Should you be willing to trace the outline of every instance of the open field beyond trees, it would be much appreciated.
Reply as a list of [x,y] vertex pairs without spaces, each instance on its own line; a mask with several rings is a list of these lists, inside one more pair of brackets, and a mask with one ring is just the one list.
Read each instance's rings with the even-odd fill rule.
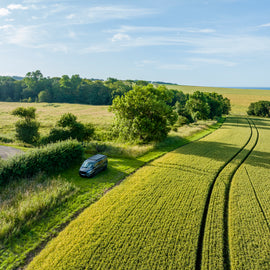
[[221,94],[225,97],[226,97],[231,101],[232,109],[231,114],[237,114],[246,115],[247,110],[250,103],[255,102],[262,100],[266,100],[270,101],[270,90],[248,89],[229,88],[213,87],[190,86],[180,85],[170,85],[169,88],[173,89],[177,89],[182,91],[185,93],[194,93],[195,91],[210,92],[215,92],[219,94]]
[[37,120],[41,123],[40,131],[42,135],[47,134],[51,128],[53,128],[56,123],[64,113],[70,112],[77,116],[79,121],[83,123],[91,123],[99,130],[108,130],[113,120],[113,113],[108,111],[108,106],[96,106],[77,104],[65,104],[61,103],[57,104],[51,103],[30,103],[8,102],[0,102],[0,119],[1,123],[0,130],[0,135],[8,137],[14,137],[15,131],[15,123],[19,119],[11,114],[11,112],[18,107],[36,107]]
[[268,177],[270,151],[268,146],[269,128],[269,120],[257,119],[248,119],[240,117],[229,117],[221,128],[205,138],[177,149],[148,164],[129,177],[121,184],[88,208],[52,241],[42,251],[30,264],[27,269],[150,269],[269,269],[270,265],[269,255],[270,245]]

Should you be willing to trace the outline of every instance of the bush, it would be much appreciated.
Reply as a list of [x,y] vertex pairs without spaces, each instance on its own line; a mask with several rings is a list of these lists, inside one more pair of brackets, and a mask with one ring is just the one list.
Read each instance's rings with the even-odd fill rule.
[[36,116],[35,112],[37,108],[31,107],[26,108],[22,107],[17,108],[11,112],[12,115],[17,116],[24,119],[25,120],[21,120],[17,121],[15,125],[16,129],[16,137],[17,139],[30,144],[37,142],[40,136],[38,130],[40,126],[40,123],[35,120]]
[[45,144],[53,142],[62,141],[69,139],[75,139],[82,142],[82,141],[87,140],[92,137],[94,132],[94,128],[92,124],[89,123],[84,125],[76,120],[77,118],[76,116],[70,113],[65,113],[67,114],[62,115],[60,119],[57,123],[55,127],[51,129],[49,135],[45,137],[42,138],[39,143],[42,144],[40,145]]
[[7,143],[11,143],[15,141],[12,139],[0,136],[0,142]]
[[54,144],[50,144],[45,147],[27,152],[23,155],[16,156],[6,161],[0,169],[0,185],[7,183],[13,179],[17,179],[25,177],[30,177],[41,171],[48,173],[54,173],[65,169],[69,167],[78,161],[82,159],[83,155],[83,147],[78,141],[70,140],[69,141],[61,142]]
[[30,144],[37,142],[40,136],[38,130],[40,126],[39,122],[32,120],[28,121],[20,120],[15,123],[16,137],[17,139]]

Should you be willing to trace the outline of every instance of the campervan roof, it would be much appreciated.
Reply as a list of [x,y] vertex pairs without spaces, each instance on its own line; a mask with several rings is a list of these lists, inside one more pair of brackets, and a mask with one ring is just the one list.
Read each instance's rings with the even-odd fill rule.
[[94,161],[105,158],[106,156],[101,154],[97,154],[93,156],[87,159],[90,160],[96,160]]

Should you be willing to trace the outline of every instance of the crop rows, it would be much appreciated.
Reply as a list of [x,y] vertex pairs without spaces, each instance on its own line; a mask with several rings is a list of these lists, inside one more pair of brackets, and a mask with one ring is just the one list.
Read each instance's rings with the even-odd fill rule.
[[228,238],[228,205],[231,182],[234,174],[247,157],[251,152],[256,144],[258,138],[255,127],[248,122],[246,129],[250,131],[250,135],[246,143],[232,158],[222,169],[217,176],[213,184],[213,189],[210,195],[209,202],[207,206],[207,216],[203,233],[203,242],[201,260],[201,265],[197,265],[197,268],[207,269],[211,268],[220,269],[230,269]]
[[270,132],[269,127],[270,121],[266,119],[253,119],[259,131],[260,138],[257,145],[245,162],[239,169],[235,175],[232,184],[229,208],[229,236],[230,258],[232,269],[270,269],[270,182],[269,172],[270,166],[270,147],[269,142]]
[[187,145],[160,158],[144,167],[128,178],[120,185],[87,209],[62,232],[54,239],[48,245],[33,261],[27,269],[83,269],[87,268],[94,269],[194,269],[196,265],[197,248],[202,219],[209,189],[216,175],[247,141],[250,135],[247,121],[240,118],[232,117],[227,120],[222,128],[200,141]]

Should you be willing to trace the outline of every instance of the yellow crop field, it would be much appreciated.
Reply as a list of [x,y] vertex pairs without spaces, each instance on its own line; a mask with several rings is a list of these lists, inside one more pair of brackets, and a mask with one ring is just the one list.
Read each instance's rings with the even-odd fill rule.
[[227,98],[231,100],[232,109],[231,113],[234,114],[246,115],[247,109],[251,102],[256,102],[262,100],[266,100],[270,101],[270,90],[248,89],[229,88],[213,87],[191,86],[173,85],[169,88],[181,90],[185,93],[192,93],[196,91],[209,92],[215,92],[222,95]]
[[[148,164],[127,178],[122,184],[115,188],[86,210],[43,249],[41,253],[29,264],[27,269],[199,269],[203,268],[222,269],[226,267],[226,243],[231,241],[231,233],[227,233],[228,217],[231,225],[231,206],[228,210],[230,187],[230,182],[234,187],[233,174],[251,151],[257,138],[253,136],[255,128],[251,121],[240,117],[229,117],[220,129],[199,141],[187,145],[167,154],[160,158]],[[224,210],[229,211],[230,215],[223,214]],[[207,243],[214,246],[208,250]],[[232,224],[228,230],[232,231]]]

